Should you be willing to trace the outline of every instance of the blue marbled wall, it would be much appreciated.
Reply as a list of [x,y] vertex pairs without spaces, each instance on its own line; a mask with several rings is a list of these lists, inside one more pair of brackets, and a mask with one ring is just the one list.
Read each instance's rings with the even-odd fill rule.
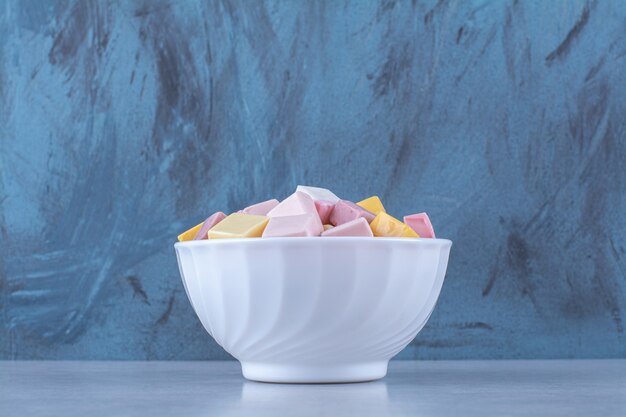
[[228,357],[202,329],[185,298],[172,246],[176,234],[216,209],[235,210],[259,199],[287,196],[299,182],[325,186],[352,200],[378,192],[392,213],[428,210],[440,235],[455,241],[441,301],[425,329],[400,358],[465,358],[626,357],[626,0],[585,1],[199,1],[76,1],[2,0],[0,12],[0,358],[187,359]]

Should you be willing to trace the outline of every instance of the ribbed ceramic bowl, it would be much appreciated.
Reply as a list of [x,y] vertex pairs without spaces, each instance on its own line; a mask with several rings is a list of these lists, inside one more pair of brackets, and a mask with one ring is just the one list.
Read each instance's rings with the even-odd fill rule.
[[416,239],[348,237],[326,238],[311,237],[291,238],[208,240],[176,243],[175,248],[185,289],[192,305],[204,327],[221,346],[241,362],[243,374],[247,379],[272,382],[347,382],[379,379],[385,376],[389,359],[402,350],[424,326],[434,308],[443,283],[452,242],[444,239]]

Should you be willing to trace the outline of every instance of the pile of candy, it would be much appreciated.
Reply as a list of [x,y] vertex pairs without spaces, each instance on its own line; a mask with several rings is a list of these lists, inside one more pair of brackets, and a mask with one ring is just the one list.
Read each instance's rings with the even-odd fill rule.
[[281,202],[273,199],[258,203],[227,216],[222,212],[215,212],[203,222],[179,235],[178,241],[231,238],[320,236],[325,237],[338,237],[342,236],[435,238],[434,230],[426,213],[421,213],[405,216],[403,222],[387,214],[381,201],[376,195],[356,203],[341,199],[329,190],[322,188],[306,186],[298,186],[296,192]]

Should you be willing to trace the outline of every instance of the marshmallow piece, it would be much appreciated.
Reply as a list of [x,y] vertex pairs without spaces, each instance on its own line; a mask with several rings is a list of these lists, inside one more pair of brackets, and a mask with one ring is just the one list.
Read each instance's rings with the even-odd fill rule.
[[211,239],[234,238],[255,237],[261,237],[264,230],[269,220],[269,218],[265,216],[245,214],[241,213],[233,213],[220,222],[208,231],[208,238]]
[[194,240],[194,238],[202,227],[203,223],[201,223],[197,225],[186,231],[177,236],[179,242]]
[[326,231],[333,228],[334,226],[330,224],[325,224],[323,225],[324,231]]
[[324,188],[315,187],[298,185],[296,189],[297,192],[302,192],[310,196],[314,201],[318,201],[322,200],[329,201],[332,203],[335,203],[340,200],[336,195],[329,190]]
[[264,201],[247,207],[240,211],[245,214],[259,215],[263,215],[263,216],[267,215],[269,211],[276,207],[279,203],[279,201],[275,199],[269,199],[271,200]]
[[324,237],[356,236],[373,237],[373,233],[366,219],[362,217],[356,219],[332,228],[323,232],[320,236]]
[[262,236],[263,238],[280,237],[316,236],[319,236],[323,229],[318,217],[316,214],[299,214],[301,215],[272,217],[266,227]]
[[367,210],[375,215],[381,212],[386,212],[386,211],[381,201],[378,196],[373,196],[356,203],[359,206]]
[[404,218],[404,222],[422,238],[435,238],[434,230],[430,220],[427,214],[424,212],[406,216]]
[[370,226],[373,232],[374,236],[383,237],[411,237],[418,238],[419,236],[415,231],[405,224],[384,212],[380,212],[370,224]]
[[203,240],[208,238],[207,235],[208,231],[225,218],[227,216],[222,212],[218,211],[207,218],[202,224],[202,227],[198,231],[193,240]]
[[314,202],[318,214],[322,223],[327,225],[329,222],[330,215],[334,208],[335,204],[329,201],[323,200],[318,200]]
[[345,200],[339,200],[336,204],[330,215],[330,223],[336,226],[346,223],[360,217],[364,217],[369,222],[375,219],[375,215],[352,202]]
[[313,199],[307,194],[298,191],[288,197],[267,213],[267,217],[293,216],[303,214],[317,214],[317,212]]

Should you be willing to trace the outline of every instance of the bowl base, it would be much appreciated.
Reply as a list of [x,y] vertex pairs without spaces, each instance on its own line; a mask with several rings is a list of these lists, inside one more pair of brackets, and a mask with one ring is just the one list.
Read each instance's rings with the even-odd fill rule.
[[384,377],[387,372],[388,360],[346,364],[283,364],[241,361],[243,375],[246,379],[254,381],[278,383],[339,383],[362,382],[376,380]]

